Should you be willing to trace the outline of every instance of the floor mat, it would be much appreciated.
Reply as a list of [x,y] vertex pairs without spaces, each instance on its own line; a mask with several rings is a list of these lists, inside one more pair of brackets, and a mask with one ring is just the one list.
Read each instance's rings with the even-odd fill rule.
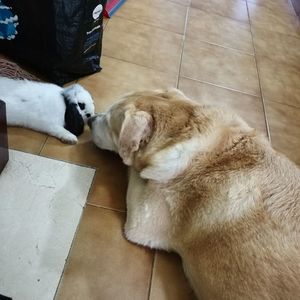
[[0,177],[0,293],[11,297],[15,300],[35,300],[53,299],[56,291],[73,238],[81,216],[94,175],[94,169],[79,166],[16,151],[10,151],[10,160]]

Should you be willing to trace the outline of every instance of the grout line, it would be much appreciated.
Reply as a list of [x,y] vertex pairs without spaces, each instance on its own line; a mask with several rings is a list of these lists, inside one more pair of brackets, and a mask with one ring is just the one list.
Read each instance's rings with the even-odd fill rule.
[[185,7],[189,7],[191,4],[191,0],[190,3],[185,5],[186,4],[179,3],[175,1],[169,0],[166,1],[173,3],[174,4],[175,4]]
[[[179,32],[178,32],[170,30],[168,30],[164,28],[157,26],[154,24],[152,24],[144,22],[137,20],[132,20],[132,18],[127,18],[123,16],[116,15],[115,18],[117,18],[129,21],[133,23],[141,24],[142,25],[152,27],[163,31],[166,32],[182,36],[184,34]],[[186,6],[182,6],[180,7],[184,7]]]
[[272,14],[276,16],[281,15],[291,16],[296,17],[297,15],[293,6],[291,2],[288,0],[288,4],[294,12],[294,14],[289,12],[280,10],[280,12],[277,12],[273,10],[273,9],[266,6],[262,4],[258,4],[256,1],[250,0],[245,0],[247,3],[248,6],[248,3],[252,5],[257,5],[255,6],[261,7],[268,10],[270,14]]
[[[300,35],[295,35],[288,33],[284,33],[268,29],[262,27],[254,26],[253,25],[253,29],[259,31],[259,30],[262,31],[267,32],[272,34],[283,35],[287,37],[288,38],[296,39],[298,42],[300,39]],[[300,28],[300,18],[298,21],[299,25],[298,27]],[[281,63],[285,63],[286,64],[285,62],[281,62]],[[271,57],[270,58],[271,60]]]
[[[267,29],[263,27],[257,26],[251,26],[255,30],[260,30],[270,32],[275,34],[284,35],[291,38],[300,39],[300,36],[295,34],[278,32],[278,31],[271,29]],[[255,5],[264,9],[268,9],[269,10],[269,14],[276,16],[280,16],[279,14],[266,7],[262,5],[257,4],[253,2],[249,2],[249,4],[247,0],[247,5],[249,20],[250,25],[251,25],[250,15],[249,10],[248,4],[253,5]],[[289,16],[295,18],[295,19],[298,24],[298,28],[300,25],[300,20],[296,14],[295,15],[283,13],[281,13],[282,15]],[[294,8],[292,4],[291,3],[293,11],[294,9]]]
[[[196,42],[209,44],[210,45],[220,47],[228,50],[232,50],[241,54],[250,56],[254,56],[254,52],[252,53],[242,50],[235,48],[234,48],[227,46],[216,43],[215,43],[200,39],[191,39],[193,38],[188,36],[186,37]],[[251,34],[250,30],[249,31]]]
[[152,262],[152,267],[150,275],[149,289],[148,292],[148,299],[146,300],[150,300],[151,294],[152,284],[154,269],[155,264],[157,255],[157,250],[155,250]]
[[95,170],[94,173],[92,181],[90,186],[89,191],[87,195],[86,201],[84,205],[84,209],[88,204],[88,202],[92,192],[91,193],[92,188],[94,185],[96,181],[96,178],[98,170]]
[[[248,24],[248,26],[250,22],[249,19],[249,15],[248,17],[248,21],[245,21],[233,18],[233,17],[223,14],[215,12],[209,11],[209,9],[207,10],[196,7],[192,5],[192,2],[190,5],[190,8],[200,10],[205,13],[221,17],[225,18],[238,22],[242,24]],[[238,0],[241,2],[245,2],[246,4],[246,0]],[[247,9],[247,6],[246,7]]]
[[177,77],[176,88],[178,88],[179,84],[180,77],[181,71],[182,61],[184,49],[186,36],[187,26],[189,14],[190,8],[190,6],[188,6],[186,10],[186,15],[184,29],[183,35],[182,46],[180,57],[180,61],[178,69],[178,73]]
[[183,78],[191,80],[202,83],[214,86],[220,88],[221,88],[235,92],[240,93],[245,95],[254,97],[260,99],[261,97],[260,95],[256,95],[248,93],[238,90],[224,86],[216,84],[215,84],[211,82],[206,81],[194,78],[183,75],[183,76],[180,77]]
[[46,144],[48,139],[49,139],[49,135],[47,135],[45,140],[40,149],[38,153],[39,156],[41,156],[41,152],[42,152]]
[[107,210],[121,213],[127,213],[125,212],[127,211],[118,209],[106,207],[101,205],[97,205],[92,203],[87,202],[86,205],[86,206],[90,206],[98,208]]
[[254,40],[253,37],[252,29],[252,25],[249,11],[248,3],[246,0],[247,11],[250,25],[250,29],[252,40],[253,47],[254,51],[254,57],[258,79],[259,86],[263,108],[265,120],[267,132],[268,137],[271,144],[272,144],[270,130],[269,123],[267,115],[265,102],[264,97],[262,90],[261,83],[260,75],[258,66],[257,57]]
[[[110,20],[110,18],[105,18],[107,17],[104,18],[103,16],[102,28],[103,26],[103,32],[104,32]],[[108,19],[107,20],[105,23],[105,26],[104,23],[104,19]]]
[[289,106],[287,107],[295,109],[300,110],[300,107],[292,105],[293,104],[283,103],[282,102],[275,100],[268,100],[265,102],[270,102],[278,104],[285,106]]
[[116,60],[126,63],[141,67],[149,70],[162,73],[168,75],[176,75],[176,73],[174,71],[170,72],[162,71],[164,70],[159,70],[150,66],[145,66],[147,65],[140,64],[126,60],[122,59],[123,58],[118,58],[105,54],[103,54],[102,57],[105,57]]

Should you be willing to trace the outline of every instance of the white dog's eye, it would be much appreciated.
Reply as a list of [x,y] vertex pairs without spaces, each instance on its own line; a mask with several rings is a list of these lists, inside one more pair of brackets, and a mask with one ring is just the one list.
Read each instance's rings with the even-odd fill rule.
[[85,108],[85,103],[78,103],[79,106],[81,110],[84,110]]

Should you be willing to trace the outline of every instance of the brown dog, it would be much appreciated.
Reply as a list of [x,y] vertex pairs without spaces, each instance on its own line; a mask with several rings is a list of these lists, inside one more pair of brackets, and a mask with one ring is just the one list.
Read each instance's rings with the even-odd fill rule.
[[175,251],[181,256],[185,272],[199,299],[300,299],[300,171],[292,162],[272,149],[268,141],[233,113],[216,108],[200,105],[188,99],[178,90],[137,93],[125,96],[121,101],[111,107],[107,113],[98,115],[89,121],[94,141],[101,149],[116,151],[130,168],[129,185],[127,195],[127,218],[125,226],[125,236],[132,242],[153,248]]

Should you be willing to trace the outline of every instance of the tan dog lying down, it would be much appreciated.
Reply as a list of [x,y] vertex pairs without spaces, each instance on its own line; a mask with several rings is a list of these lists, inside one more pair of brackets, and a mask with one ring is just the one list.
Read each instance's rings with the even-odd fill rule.
[[216,108],[200,105],[188,99],[179,90],[143,92],[125,96],[120,102],[112,106],[107,113],[98,115],[89,121],[94,141],[99,148],[115,151],[121,156],[125,164],[131,167],[127,197],[127,218],[125,226],[125,236],[132,242],[153,248],[175,251],[181,256],[185,272],[196,294],[199,299],[300,299],[300,171],[292,162],[272,149],[268,141],[233,113]]

